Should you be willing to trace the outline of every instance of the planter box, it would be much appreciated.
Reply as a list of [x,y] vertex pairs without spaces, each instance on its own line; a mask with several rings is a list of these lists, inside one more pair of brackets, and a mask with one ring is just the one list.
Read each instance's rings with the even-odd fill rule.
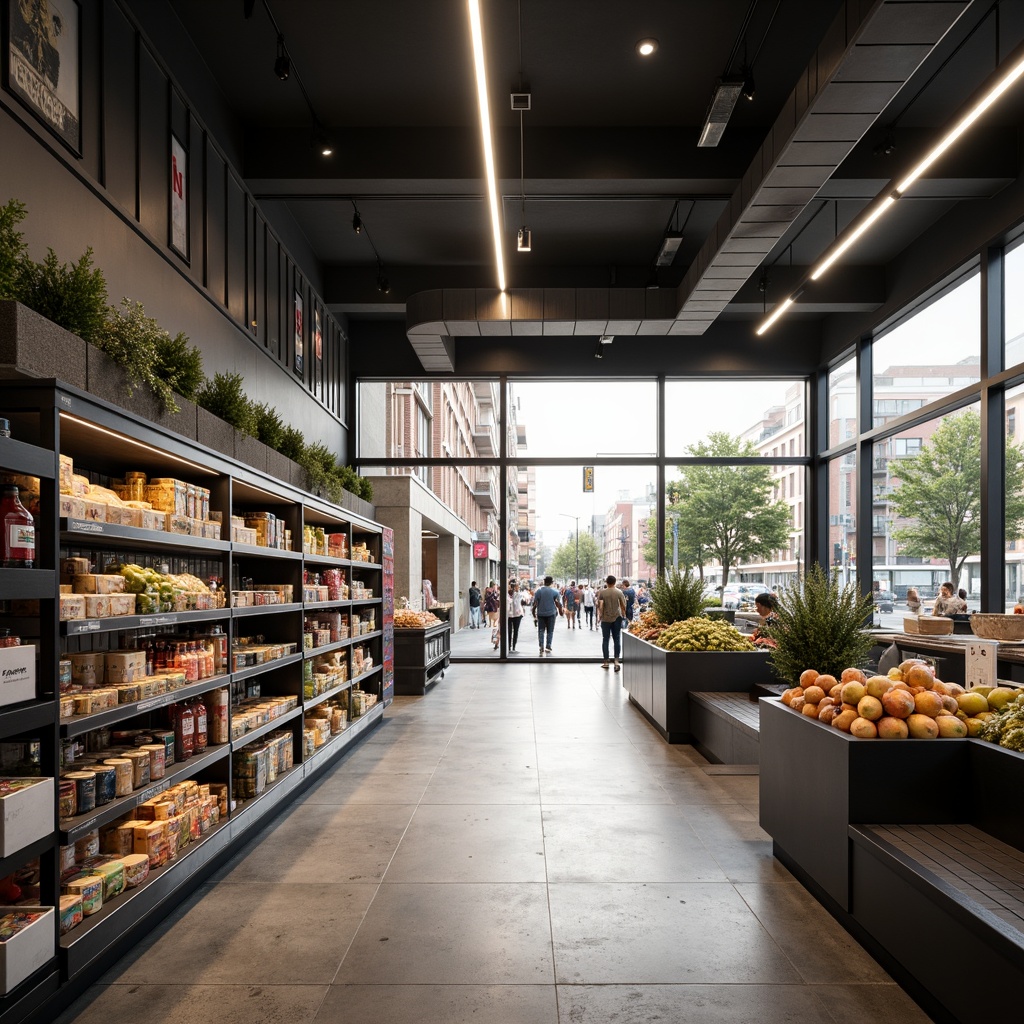
[[343,492],[342,501],[342,507],[365,518],[373,520],[376,514],[375,506],[372,504],[346,490]]
[[36,690],[36,647],[30,643],[16,647],[0,648],[0,706],[18,703],[35,699],[37,695]]
[[264,473],[267,471],[267,454],[270,449],[264,444],[255,438],[234,430],[234,458]]
[[275,450],[267,447],[267,470],[268,474],[285,483],[291,483],[292,477],[292,467],[300,468],[289,459]]
[[53,907],[0,907],[0,916],[13,912],[41,912],[41,916],[9,939],[0,943],[0,993],[7,994],[23,981],[53,958],[56,951],[56,931]]
[[10,780],[29,783],[23,787],[0,794],[0,856],[6,857],[53,832],[54,782],[53,778],[33,778],[22,780]]
[[235,431],[232,426],[201,407],[197,407],[196,412],[197,431],[196,440],[206,447],[233,458],[235,453]]
[[721,692],[751,692],[756,685],[775,682],[765,652],[669,652],[624,632],[623,637],[623,685],[630,694],[630,700],[640,708],[670,743],[692,743],[689,694],[696,691]]
[[87,343],[80,338],[19,303],[4,299],[0,304],[0,375],[56,378],[84,390],[87,382]]
[[843,910],[850,910],[850,879],[849,824],[936,824],[962,821],[966,810],[976,801],[969,784],[971,748],[975,740],[905,740],[859,739],[787,709],[777,697],[760,699],[760,824],[771,836],[777,853],[788,863],[792,863]]

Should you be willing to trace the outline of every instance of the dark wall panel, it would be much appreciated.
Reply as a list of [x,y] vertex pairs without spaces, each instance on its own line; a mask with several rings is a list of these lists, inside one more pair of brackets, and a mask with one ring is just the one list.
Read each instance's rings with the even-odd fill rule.
[[205,263],[203,258],[206,232],[206,180],[205,157],[205,134],[196,119],[190,116],[188,120],[188,127],[186,139],[189,161],[189,194],[190,252],[190,275],[192,280],[201,286],[204,282]]
[[240,323],[246,323],[246,282],[247,270],[246,249],[247,235],[246,212],[247,197],[237,179],[229,172],[227,181],[227,305],[230,313]]
[[206,191],[207,195],[206,242],[206,286],[212,296],[222,305],[226,305],[226,278],[225,274],[226,254],[225,237],[226,215],[226,170],[224,162],[207,139],[205,148],[206,158]]
[[169,111],[169,87],[167,79],[147,49],[143,47],[139,54],[139,75],[140,173],[139,184],[140,206],[140,222],[151,237],[166,244],[169,239],[169,157],[170,149],[168,115]]
[[275,237],[269,231],[266,238],[265,255],[266,279],[267,283],[265,321],[264,329],[261,335],[268,354],[276,359],[280,359],[281,324],[280,326],[281,310],[280,296],[281,294],[280,247]]
[[104,181],[109,197],[134,215],[136,206],[137,157],[136,76],[135,71],[136,33],[112,1],[105,5],[103,24],[103,97]]
[[93,180],[102,181],[102,135],[103,131],[100,56],[102,49],[102,4],[86,4],[81,6],[80,37],[82,64],[81,72],[80,119],[82,153],[80,166]]
[[265,303],[265,247],[266,225],[252,201],[247,196],[247,222],[250,226],[250,254],[247,260],[247,317],[254,340],[262,348],[265,334],[264,309]]

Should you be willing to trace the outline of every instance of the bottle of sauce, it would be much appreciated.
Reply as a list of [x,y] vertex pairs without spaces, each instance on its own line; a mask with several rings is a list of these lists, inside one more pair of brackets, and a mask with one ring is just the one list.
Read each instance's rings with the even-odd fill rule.
[[3,567],[8,568],[33,568],[35,553],[35,531],[33,517],[21,503],[18,486],[14,484],[3,484],[0,488],[0,514],[3,526]]
[[208,743],[208,727],[207,708],[202,697],[198,697],[193,701],[191,706],[194,718],[194,751],[197,755],[206,751]]
[[175,761],[185,761],[193,755],[195,743],[195,715],[191,708],[186,704],[173,705],[175,741]]

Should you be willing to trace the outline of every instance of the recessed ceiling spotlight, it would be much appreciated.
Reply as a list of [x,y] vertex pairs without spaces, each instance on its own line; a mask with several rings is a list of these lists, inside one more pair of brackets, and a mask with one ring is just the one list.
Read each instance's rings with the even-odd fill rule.
[[659,45],[657,40],[653,38],[647,38],[637,41],[635,48],[637,53],[642,57],[648,57],[654,54],[657,50]]

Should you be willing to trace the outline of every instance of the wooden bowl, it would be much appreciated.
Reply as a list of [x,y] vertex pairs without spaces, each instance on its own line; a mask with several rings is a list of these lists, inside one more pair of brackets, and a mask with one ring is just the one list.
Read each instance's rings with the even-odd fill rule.
[[1024,615],[988,613],[977,613],[971,615],[970,621],[972,630],[978,638],[1001,641],[1019,641],[1024,640]]

